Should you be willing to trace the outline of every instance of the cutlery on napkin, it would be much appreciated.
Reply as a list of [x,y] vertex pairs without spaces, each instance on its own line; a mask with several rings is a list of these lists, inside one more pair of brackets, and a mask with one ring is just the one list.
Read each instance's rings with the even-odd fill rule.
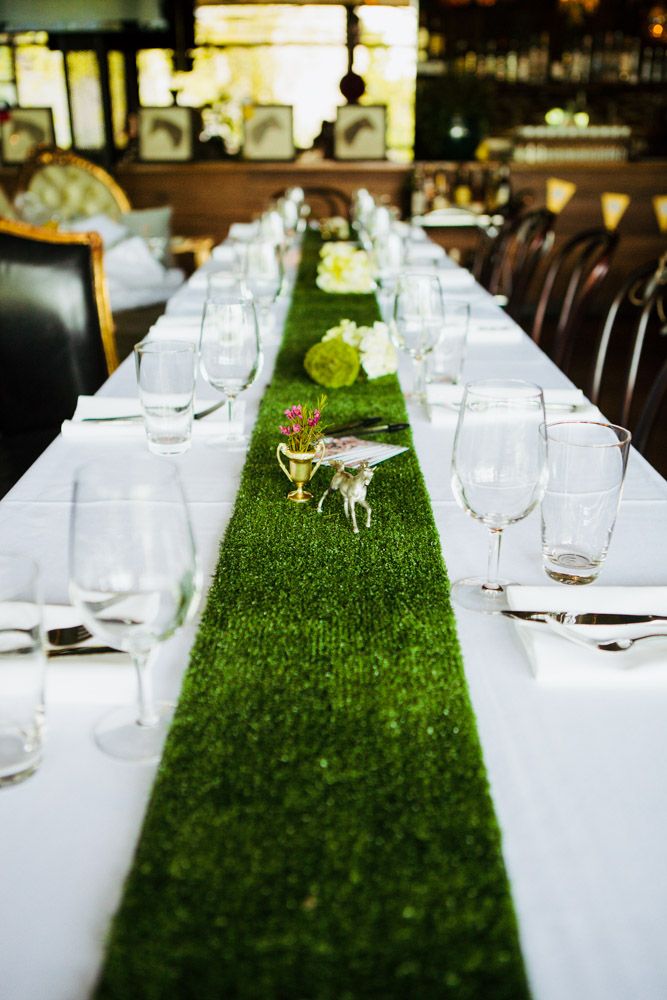
[[[136,694],[136,673],[128,653],[117,650],[102,654],[99,640],[92,637],[70,650],[59,649],[54,657],[47,649],[46,694],[46,704],[114,704],[118,702],[131,703]],[[44,608],[44,625],[46,630],[71,626],[81,622],[80,612],[72,606],[46,604]]]
[[[581,645],[580,639],[617,640],[665,630],[664,619],[667,614],[667,587],[586,587],[576,591],[562,587],[511,586],[506,589],[510,609],[540,617],[529,620],[511,619],[527,654],[531,670],[536,680],[549,685],[568,687],[588,687],[667,686],[667,640],[655,639],[640,643],[625,651],[612,653]],[[573,625],[554,617],[560,612],[572,617]]]
[[[61,432],[64,439],[84,441],[100,439],[117,440],[121,439],[140,440],[146,439],[139,401],[136,397],[80,396],[73,417],[63,422]],[[202,420],[194,420],[193,425],[193,440],[223,438],[228,427],[225,407],[221,407]],[[234,410],[236,419],[233,428],[235,432],[243,428],[245,409],[245,400],[236,400]],[[208,399],[196,404],[196,411],[216,404],[220,401]]]

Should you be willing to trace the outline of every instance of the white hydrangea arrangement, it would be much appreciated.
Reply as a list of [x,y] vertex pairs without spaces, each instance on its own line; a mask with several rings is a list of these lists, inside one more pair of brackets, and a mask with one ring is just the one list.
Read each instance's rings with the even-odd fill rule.
[[322,337],[323,342],[339,339],[353,347],[358,351],[360,365],[369,380],[397,372],[397,352],[390,338],[387,324],[377,320],[372,326],[359,326],[351,319],[342,319],[336,326],[329,329]]
[[366,252],[349,242],[325,243],[320,252],[320,262],[318,266],[316,282],[321,290],[331,293],[352,293],[367,294],[373,292],[375,287],[370,259]]

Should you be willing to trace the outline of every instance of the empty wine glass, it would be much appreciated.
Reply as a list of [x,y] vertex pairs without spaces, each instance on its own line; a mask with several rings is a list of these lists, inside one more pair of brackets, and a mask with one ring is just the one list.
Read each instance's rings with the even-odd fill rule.
[[406,394],[406,398],[426,403],[426,377],[425,362],[428,355],[434,348],[439,339],[443,324],[443,302],[440,284],[436,275],[415,272],[401,275],[397,281],[392,320],[390,332],[397,347],[411,356],[413,363],[414,380],[412,393]]
[[376,295],[382,316],[388,322],[391,318],[391,311],[396,290],[396,286],[404,261],[404,242],[399,234],[392,231],[384,237],[373,240],[371,255],[371,260],[376,287]]
[[502,532],[506,526],[526,517],[539,503],[544,493],[547,479],[546,442],[539,429],[545,421],[543,392],[539,386],[518,380],[485,380],[466,384],[458,418],[452,460],[452,485],[455,498],[464,511],[487,526],[490,532],[487,577],[458,580],[452,587],[453,598],[464,607],[483,612],[496,612],[507,608],[505,589],[509,582],[499,579],[498,572]]
[[251,295],[257,305],[261,334],[266,335],[271,331],[271,310],[282,289],[284,278],[282,251],[269,240],[251,241],[247,244],[244,261],[243,280],[244,286]]
[[234,405],[239,394],[253,383],[261,367],[262,359],[259,330],[255,303],[246,297],[216,296],[206,298],[202,320],[200,346],[200,368],[207,382],[227,398],[227,426],[223,430],[222,437],[225,442],[234,445],[246,443],[242,430],[235,430]]
[[97,744],[105,753],[123,760],[148,763],[158,761],[174,706],[153,701],[151,668],[159,645],[175,633],[195,611],[200,589],[200,578],[187,506],[176,468],[160,459],[148,457],[110,470],[107,463],[93,462],[83,466],[75,476],[70,534],[70,595],[86,626],[98,640],[130,653],[138,676],[138,709],[118,708],[102,719],[93,733]]

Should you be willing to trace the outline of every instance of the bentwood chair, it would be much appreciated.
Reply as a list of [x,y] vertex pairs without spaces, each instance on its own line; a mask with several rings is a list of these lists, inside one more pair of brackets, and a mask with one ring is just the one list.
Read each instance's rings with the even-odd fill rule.
[[[642,265],[631,273],[618,290],[611,303],[601,330],[588,395],[612,419],[631,429],[638,428],[641,432],[639,443],[644,446],[658,410],[666,376],[663,371],[667,346],[667,251],[660,258]],[[643,413],[637,416],[643,402]]]
[[546,209],[535,209],[506,219],[497,234],[488,244],[485,252],[479,255],[474,271],[479,282],[506,307],[508,314],[519,320],[528,287],[540,261],[551,248],[554,238],[555,214]]
[[598,227],[577,233],[551,255],[539,288],[531,331],[532,340],[541,345],[563,371],[569,372],[576,343],[581,332],[588,305],[606,277],[618,243],[618,234]]
[[103,270],[101,240],[96,233],[60,233],[52,227],[38,227],[0,219],[0,310],[2,317],[0,332],[0,438],[5,468],[17,479],[58,432],[62,421],[73,414],[79,394],[93,394],[117,365],[116,347]]

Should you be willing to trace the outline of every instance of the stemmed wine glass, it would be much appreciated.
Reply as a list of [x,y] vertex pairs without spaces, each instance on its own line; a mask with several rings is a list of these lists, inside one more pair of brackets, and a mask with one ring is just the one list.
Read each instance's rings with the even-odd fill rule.
[[455,436],[452,463],[452,485],[455,498],[464,511],[487,526],[490,536],[487,577],[458,580],[452,587],[453,598],[464,607],[483,612],[494,612],[507,609],[505,587],[509,584],[498,576],[502,532],[506,526],[526,517],[542,499],[547,481],[546,442],[539,429],[545,422],[543,393],[539,386],[519,380],[483,380],[465,385]]
[[425,273],[412,272],[400,276],[397,280],[390,333],[397,347],[411,356],[413,362],[414,380],[412,393],[405,396],[421,403],[426,403],[426,359],[437,343],[443,326],[443,301],[441,289],[437,276]]
[[396,290],[396,284],[405,260],[404,241],[398,233],[391,231],[384,237],[373,239],[371,259],[377,291],[377,298],[383,318],[391,320],[391,310]]
[[246,246],[243,273],[243,284],[257,304],[261,334],[268,334],[270,329],[271,309],[281,292],[284,280],[282,250],[269,240],[250,241]]
[[193,614],[197,605],[201,583],[187,506],[177,469],[162,459],[147,457],[110,470],[107,463],[96,461],[84,465],[75,476],[70,531],[70,596],[84,623],[98,640],[130,653],[138,678],[138,711],[127,706],[116,709],[102,719],[94,731],[95,741],[104,752],[116,758],[130,761],[150,763],[158,761],[174,706],[153,701],[151,668],[160,643],[172,636]]
[[200,346],[200,366],[202,373],[209,384],[225,395],[227,402],[227,425],[224,436],[224,442],[235,445],[245,442],[244,434],[234,431],[234,404],[239,394],[253,383],[261,368],[262,356],[258,320],[254,301],[243,295],[211,295],[206,299],[202,319]]

